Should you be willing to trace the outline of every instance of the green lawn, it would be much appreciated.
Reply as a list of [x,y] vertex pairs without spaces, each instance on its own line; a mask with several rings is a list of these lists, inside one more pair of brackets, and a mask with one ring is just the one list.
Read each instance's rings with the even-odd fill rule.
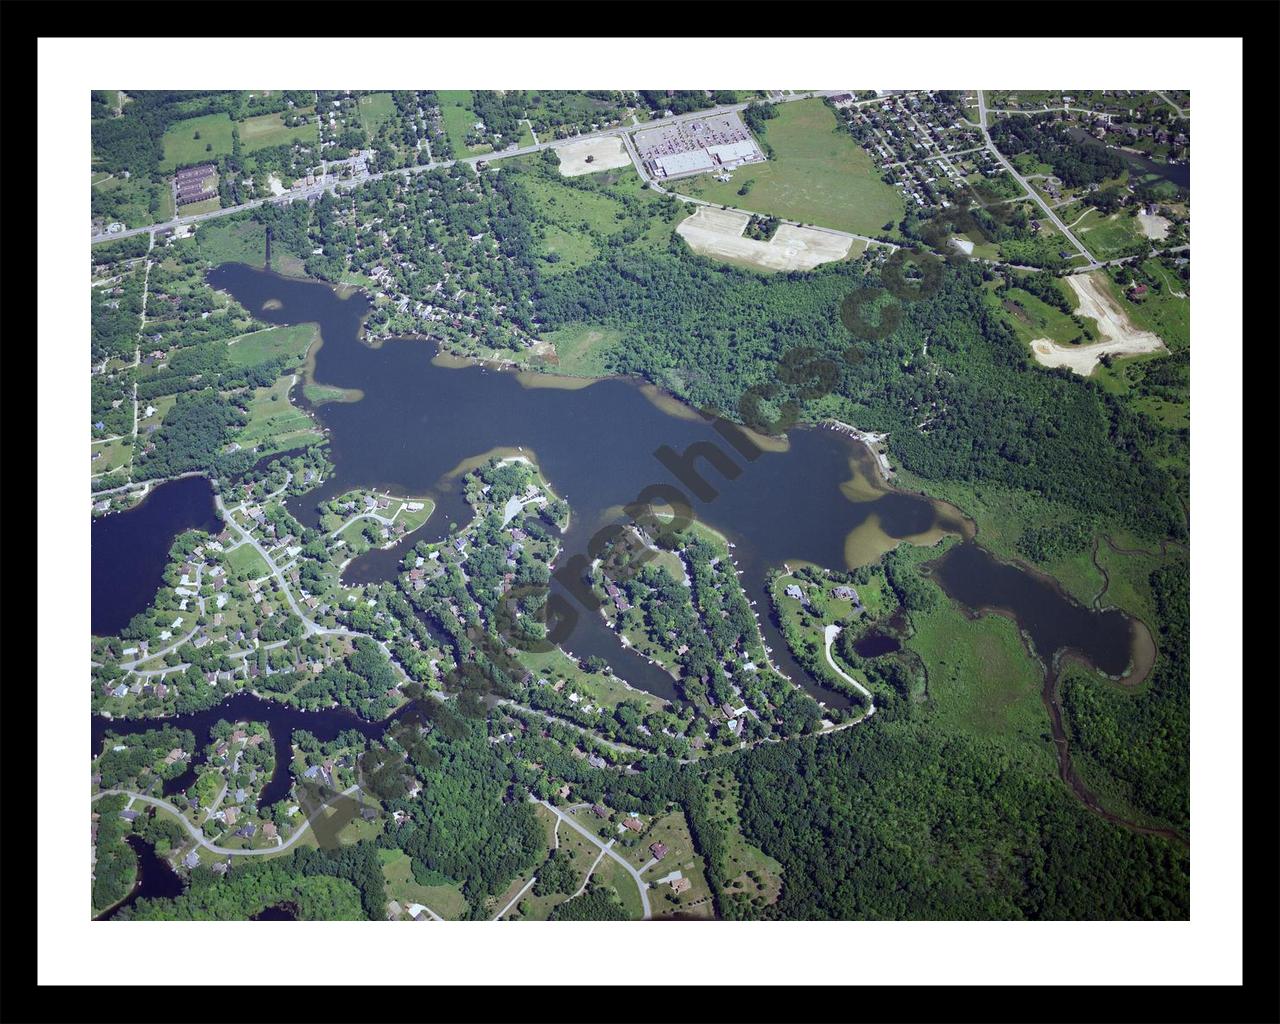
[[359,96],[358,101],[358,110],[362,125],[372,136],[382,124],[393,119],[396,115],[396,109],[391,95],[388,91]]
[[[904,210],[901,194],[882,181],[871,158],[837,122],[834,113],[819,99],[782,103],[777,117],[767,122],[765,138],[776,154],[766,163],[738,168],[729,183],[716,182],[709,174],[675,182],[675,190],[722,205],[735,206],[800,222],[874,236],[885,232],[884,224],[901,220]],[[747,196],[737,194],[747,180],[755,181]]]
[[[593,876],[593,882],[614,889],[629,920],[640,920],[643,916],[643,909],[638,888],[634,878],[618,863],[606,855],[601,861]],[[658,909],[653,903],[654,893],[650,892],[651,905]]]
[[[309,116],[305,124],[292,128],[284,126],[284,112],[280,112],[246,119],[238,125],[242,148],[246,153],[270,147],[297,142],[314,143],[317,138],[317,126],[313,117]],[[292,114],[312,114],[311,109],[291,111]]]
[[295,363],[302,360],[307,350],[318,335],[318,327],[314,324],[297,324],[297,325],[277,327],[259,331],[228,341],[230,362],[235,365],[246,366],[257,365],[284,355]]
[[[112,471],[131,462],[133,451],[132,438],[127,435],[119,439],[91,446],[91,474],[97,475]],[[93,460],[92,456],[97,454],[98,458]]]
[[[220,113],[184,120],[176,123],[167,130],[163,139],[164,157],[160,165],[161,171],[171,171],[179,167],[196,165],[221,155],[231,154],[232,148],[232,123],[228,114]],[[200,138],[193,137],[198,133]]]
[[1175,291],[1185,294],[1186,283],[1161,265],[1158,259],[1148,259],[1141,264],[1141,269],[1164,281],[1161,291],[1150,290],[1140,301],[1130,301],[1125,295],[1124,290],[1108,276],[1108,285],[1136,327],[1156,332],[1172,351],[1179,351],[1190,346],[1190,299],[1173,295]]
[[183,206],[180,211],[183,216],[199,215],[214,212],[221,208],[221,204],[219,198],[212,198],[204,201]]
[[247,572],[250,578],[256,579],[268,574],[270,570],[261,556],[253,546],[244,542],[242,545],[227,552],[224,557],[231,572],[236,575]]

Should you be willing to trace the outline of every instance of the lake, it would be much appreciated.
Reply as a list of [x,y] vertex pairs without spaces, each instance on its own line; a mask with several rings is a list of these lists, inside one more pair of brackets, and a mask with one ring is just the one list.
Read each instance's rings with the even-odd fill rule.
[[[892,488],[881,479],[869,448],[842,433],[822,428],[792,428],[785,444],[740,451],[692,408],[632,379],[585,381],[497,370],[437,356],[436,344],[420,339],[364,343],[361,326],[370,304],[361,294],[344,297],[326,284],[292,279],[242,264],[224,264],[207,274],[210,285],[228,292],[257,317],[275,324],[316,322],[322,338],[309,357],[314,382],[362,392],[361,401],[324,403],[313,410],[329,434],[334,473],[318,489],[289,501],[290,512],[308,526],[319,522],[316,504],[360,485],[434,499],[437,508],[427,525],[392,550],[376,550],[352,561],[343,577],[349,583],[394,579],[405,551],[420,539],[439,540],[472,518],[460,488],[462,474],[492,453],[522,453],[537,462],[554,491],[571,503],[573,516],[557,566],[586,551],[601,526],[627,520],[620,510],[652,485],[674,486],[683,493],[697,518],[728,537],[748,597],[756,602],[765,640],[778,667],[822,702],[845,707],[845,697],[824,688],[791,658],[770,609],[764,581],[769,570],[790,560],[843,569],[872,561],[902,540],[931,544],[948,533],[972,536],[972,525],[955,506]],[[1012,608],[1046,664],[1060,647],[1070,648],[1108,674],[1121,674],[1129,660],[1130,620],[1120,612],[1094,613],[1068,600],[1059,589],[1015,566],[997,562],[973,543],[964,543],[936,563],[935,576],[951,596],[970,606]],[[95,625],[100,621],[123,624],[154,596],[171,538],[213,509],[206,481],[165,484],[136,510],[95,523]],[[563,646],[578,657],[601,656],[628,682],[666,699],[675,695],[671,675],[621,644],[599,615],[553,584],[579,614]],[[118,568],[145,532],[154,563],[128,574]],[[677,457],[699,444],[707,455],[681,468]],[[296,387],[295,403],[312,409]],[[209,722],[232,714],[226,704]]]
[[[293,783],[290,771],[291,741],[294,730],[307,730],[323,742],[333,741],[342,731],[354,729],[369,738],[380,738],[391,719],[378,722],[361,719],[353,711],[340,707],[307,712],[294,706],[258,697],[246,691],[239,691],[215,707],[199,712],[157,719],[109,719],[93,716],[91,734],[91,756],[101,753],[106,735],[110,732],[123,737],[166,726],[192,730],[199,751],[210,741],[212,728],[219,720],[264,722],[268,725],[275,752],[275,769],[271,779],[265,784],[258,800],[259,806],[266,807],[287,796]],[[163,783],[163,796],[169,796],[183,791],[195,781],[197,763],[204,764],[203,757],[192,756],[187,772]]]
[[[766,614],[765,573],[788,559],[838,567],[872,560],[902,539],[929,540],[967,528],[961,512],[940,502],[894,490],[881,482],[867,447],[834,430],[792,429],[785,450],[763,450],[748,459],[693,409],[633,380],[567,381],[543,375],[509,372],[438,358],[434,342],[392,339],[373,348],[362,340],[361,325],[370,305],[362,295],[343,298],[326,285],[291,279],[241,264],[226,264],[208,273],[209,284],[227,291],[255,315],[273,324],[318,323],[322,341],[311,357],[314,382],[363,392],[361,401],[325,403],[313,410],[328,431],[335,473],[315,491],[289,501],[290,510],[303,524],[317,524],[316,504],[359,485],[434,499],[437,508],[428,524],[396,550],[371,552],[350,564],[343,578],[353,584],[394,578],[405,549],[421,539],[440,539],[472,518],[459,486],[464,471],[492,452],[523,453],[537,462],[554,491],[570,503],[574,513],[557,566],[586,551],[592,537],[604,524],[625,521],[619,510],[652,484],[675,486],[685,494],[696,516],[730,539],[748,597],[756,601],[774,659],[786,673],[827,704],[847,704],[843,696],[824,689],[790,658],[780,633]],[[564,647],[580,657],[599,655],[632,684],[668,699],[675,694],[672,677],[620,643],[598,614],[581,606],[557,584],[552,584],[580,613]],[[699,481],[680,478],[655,454],[664,446],[673,454],[707,443],[716,445],[726,476],[702,458],[694,465],[708,489],[695,494]]]
[[146,609],[161,585],[170,547],[176,535],[190,528],[215,533],[221,529],[214,502],[212,486],[205,477],[185,477],[155,486],[140,504],[126,512],[110,514],[91,520],[91,630],[95,636],[117,635],[137,613]]
[[181,895],[185,888],[184,881],[165,860],[156,853],[152,845],[135,834],[125,835],[125,840],[137,855],[138,872],[134,887],[123,901],[105,910],[94,919],[99,921],[112,920],[125,908],[131,908],[140,898],[155,899],[171,899]]

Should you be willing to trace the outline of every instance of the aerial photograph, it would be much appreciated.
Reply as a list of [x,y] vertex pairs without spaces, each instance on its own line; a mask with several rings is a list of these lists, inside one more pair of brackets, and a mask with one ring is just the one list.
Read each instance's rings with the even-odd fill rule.
[[[91,726],[89,822],[63,807],[59,843],[75,846],[83,921],[1190,921],[1190,492],[1191,90],[1095,88],[91,90],[79,132],[91,153],[89,490],[72,511],[91,520],[91,566],[59,568],[92,580],[88,681],[61,680],[62,701]],[[957,65],[942,77],[1002,78],[999,68]],[[66,288],[86,244],[76,217]],[[67,336],[61,373],[74,376],[79,342]],[[85,637],[60,629],[78,664]]]

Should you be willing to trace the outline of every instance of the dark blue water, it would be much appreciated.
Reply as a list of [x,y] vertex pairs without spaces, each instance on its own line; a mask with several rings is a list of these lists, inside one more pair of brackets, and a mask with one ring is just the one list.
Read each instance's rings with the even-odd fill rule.
[[[381,737],[391,719],[375,722],[359,718],[354,712],[344,708],[305,711],[290,705],[263,699],[242,691],[220,704],[204,711],[159,719],[107,719],[96,715],[92,720],[91,751],[94,756],[102,752],[104,739],[109,732],[122,737],[165,726],[192,730],[198,750],[210,741],[212,728],[219,720],[236,721],[255,721],[267,724],[275,747],[275,769],[271,779],[263,788],[258,805],[265,807],[287,796],[293,783],[289,767],[291,755],[290,744],[294,729],[303,729],[312,733],[322,742],[333,741],[342,731],[354,729],[369,738]],[[195,781],[197,758],[192,758],[188,772],[164,782],[163,795],[168,796],[183,791]]]
[[221,531],[210,482],[202,477],[187,477],[156,486],[143,502],[129,511],[92,519],[91,548],[92,585],[91,630],[98,637],[118,634],[136,613],[146,610],[162,583],[170,547],[175,537],[189,528],[214,533]]
[[130,834],[124,838],[138,858],[138,876],[133,889],[124,901],[102,912],[95,920],[116,920],[122,911],[133,906],[139,898],[158,899],[173,899],[184,891],[184,881],[163,858],[156,854],[153,847],[136,835]]

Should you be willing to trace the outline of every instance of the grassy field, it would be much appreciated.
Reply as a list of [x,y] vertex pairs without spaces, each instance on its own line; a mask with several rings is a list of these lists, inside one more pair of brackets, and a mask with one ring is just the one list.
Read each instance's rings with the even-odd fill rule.
[[[284,126],[284,113],[280,112],[247,119],[239,124],[239,130],[242,148],[246,152],[252,152],[260,149],[297,142],[314,143],[317,138],[317,126],[315,120],[309,115],[305,124],[292,128]],[[309,109],[292,111],[290,113],[311,115],[312,111]]]
[[[196,165],[221,155],[231,154],[232,148],[232,123],[228,114],[220,113],[184,120],[173,124],[166,132],[163,138],[164,156],[160,166],[161,171],[170,171],[183,166]],[[199,138],[194,137],[198,132]]]
[[869,583],[855,586],[856,591],[861,599],[868,618],[872,620],[880,619],[896,610],[898,606],[897,600],[882,571],[876,571]]
[[457,920],[466,913],[466,904],[459,887],[454,885],[425,886],[413,880],[411,858],[399,849],[383,849],[378,851],[382,864],[388,898],[398,900],[403,906],[412,903],[420,903],[428,907],[446,920]]
[[994,282],[988,282],[992,287],[983,288],[992,309],[997,309],[1013,329],[1020,340],[1027,344],[1036,339],[1047,338],[1062,344],[1068,344],[1083,335],[1086,342],[1098,339],[1090,321],[1086,321],[1084,330],[1073,320],[1071,316],[1052,306],[1030,293],[1014,287],[1002,298],[993,292]]
[[[837,123],[834,113],[817,99],[781,104],[778,116],[768,122],[765,138],[776,154],[766,164],[745,166],[736,170],[730,183],[716,182],[709,174],[675,182],[676,190],[717,204],[736,206],[804,223],[870,235],[885,233],[884,224],[901,220],[904,210],[901,195],[882,181],[871,159]],[[748,179],[755,183],[746,197],[737,193]]]
[[1149,291],[1144,298],[1136,302],[1127,299],[1122,288],[1108,276],[1109,287],[1136,326],[1157,333],[1172,351],[1179,351],[1190,346],[1190,299],[1177,297],[1172,292],[1185,292],[1185,284],[1155,259],[1147,259],[1140,267],[1165,283],[1161,291]]
[[1090,209],[1072,229],[1097,258],[1104,260],[1121,256],[1136,244],[1149,244],[1136,216],[1131,216],[1129,210],[1121,210],[1108,216],[1095,209]]
[[357,401],[362,397],[362,393],[357,389],[346,389],[325,385],[306,383],[303,388],[304,397],[310,402],[317,405],[325,402],[338,401]]
[[283,377],[270,387],[256,389],[249,408],[250,420],[236,436],[236,441],[244,447],[261,446],[263,451],[280,451],[321,436],[312,420],[303,412],[288,401],[288,394],[293,381],[291,377]]
[[[641,920],[643,916],[643,909],[638,888],[633,878],[624,868],[607,855],[601,861],[593,876],[593,881],[614,890],[629,920]],[[652,906],[652,892],[650,896]]]
[[465,142],[468,132],[478,119],[471,108],[472,95],[470,90],[442,90],[437,93],[444,129],[457,156],[466,156],[489,151],[492,146],[470,147]]
[[318,335],[318,327],[314,324],[298,324],[267,329],[232,339],[228,342],[230,362],[235,365],[246,366],[258,365],[281,356],[287,356],[294,362],[301,362],[306,352]]
[[215,212],[221,208],[221,204],[218,198],[213,198],[199,202],[186,205],[181,208],[181,212],[183,216],[198,215]]
[[608,354],[623,338],[623,331],[602,325],[576,324],[543,335],[542,339],[555,345],[556,358],[555,367],[558,372],[574,376],[599,377],[609,373]]
[[397,113],[391,94],[387,91],[359,96],[358,101],[358,109],[362,127],[371,134],[375,133],[382,124],[393,119]]
[[[132,459],[133,449],[132,438],[127,435],[118,439],[91,446],[91,473],[97,475],[108,472],[130,463]],[[93,455],[98,455],[96,459],[92,458]]]
[[[543,272],[549,274],[567,273],[594,261],[600,255],[596,237],[615,234],[624,227],[628,216],[620,196],[651,199],[633,168],[601,172],[600,178],[608,183],[609,192],[583,190],[532,173],[521,177],[534,201],[543,234]],[[656,217],[651,219],[648,230],[632,244],[640,248],[663,249],[668,243],[675,225]]]
[[247,572],[250,578],[256,579],[269,574],[269,569],[262,557],[253,546],[247,543],[243,544],[225,553],[225,560],[231,572],[236,575]]

